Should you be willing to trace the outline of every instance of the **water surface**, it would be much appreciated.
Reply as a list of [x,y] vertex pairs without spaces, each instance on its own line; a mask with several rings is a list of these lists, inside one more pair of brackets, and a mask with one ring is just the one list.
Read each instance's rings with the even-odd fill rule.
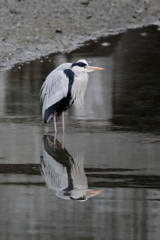
[[[0,73],[0,175],[0,188],[1,192],[0,205],[0,229],[1,239],[68,239],[129,239],[159,239],[160,201],[160,166],[159,162],[160,150],[160,47],[160,32],[156,26],[150,26],[141,29],[129,30],[125,33],[89,42],[79,49],[68,54],[53,54],[39,60],[17,65],[6,73]],[[85,112],[79,111],[72,107],[66,112],[66,132],[63,140],[60,119],[58,123],[59,134],[58,132],[56,146],[52,143],[48,149],[44,139],[54,139],[53,124],[44,126],[41,119],[41,105],[39,101],[39,90],[44,80],[50,71],[63,62],[74,62],[82,58],[86,59],[89,64],[105,68],[105,71],[98,71],[90,74],[90,78],[85,97]],[[99,194],[79,201],[74,200],[73,190],[76,183],[73,177],[73,171],[75,178],[81,175],[80,180],[83,198],[85,190],[101,190]],[[62,178],[62,170],[64,174],[64,182]],[[74,166],[78,166],[74,173]],[[81,198],[80,190],[77,194]]]

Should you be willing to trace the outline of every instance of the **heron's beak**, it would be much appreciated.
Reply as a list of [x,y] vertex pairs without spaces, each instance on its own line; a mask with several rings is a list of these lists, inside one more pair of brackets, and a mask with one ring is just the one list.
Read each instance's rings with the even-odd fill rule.
[[104,68],[97,67],[91,66],[86,66],[85,70],[86,68],[86,72],[91,72],[97,70],[104,70]]
[[99,194],[102,190],[89,190],[87,195],[88,195],[89,198],[95,196]]

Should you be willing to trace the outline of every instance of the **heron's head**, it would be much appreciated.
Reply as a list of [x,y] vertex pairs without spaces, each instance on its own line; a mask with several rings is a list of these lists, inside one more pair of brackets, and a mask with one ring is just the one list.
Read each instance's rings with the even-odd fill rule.
[[86,60],[82,59],[80,60],[78,60],[75,64],[74,62],[71,66],[72,71],[76,74],[80,74],[82,72],[91,72],[97,70],[105,70],[102,68],[97,67],[89,66]]
[[101,193],[100,192],[103,190],[95,190],[87,189],[83,190],[75,189],[71,191],[71,194],[70,199],[82,202],[88,200],[88,199],[97,195]]

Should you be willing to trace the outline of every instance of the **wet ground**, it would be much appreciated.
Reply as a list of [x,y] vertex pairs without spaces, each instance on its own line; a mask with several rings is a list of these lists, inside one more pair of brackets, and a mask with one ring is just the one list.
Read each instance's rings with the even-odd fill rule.
[[[149,239],[158,240],[160,232],[159,224],[160,218],[160,125],[160,38],[160,32],[156,26],[151,26],[144,28],[131,30],[118,35],[89,42],[79,49],[68,54],[55,54],[38,60],[15,66],[10,71],[0,73],[0,170],[0,189],[1,193],[0,204],[0,225],[1,239],[72,239],[129,239]],[[59,133],[55,141],[52,124],[45,127],[41,120],[41,106],[39,102],[39,90],[45,78],[52,69],[63,62],[73,62],[84,57],[90,64],[105,68],[105,71],[90,73],[90,78],[85,97],[85,112],[78,111],[73,107],[66,112],[66,132],[63,140],[61,128],[61,121],[58,122]]]

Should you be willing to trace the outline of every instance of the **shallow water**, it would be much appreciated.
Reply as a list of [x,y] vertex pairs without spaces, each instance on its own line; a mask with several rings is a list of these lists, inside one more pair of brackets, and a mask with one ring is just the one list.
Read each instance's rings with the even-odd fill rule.
[[[156,26],[151,26],[142,29],[130,30],[122,34],[89,42],[77,50],[68,54],[54,54],[38,60],[18,65],[6,73],[0,73],[0,175],[0,189],[1,193],[0,204],[0,233],[1,239],[66,239],[129,239],[151,239],[158,240],[160,232],[159,224],[160,216],[160,119],[160,32]],[[41,120],[41,106],[39,102],[39,90],[47,74],[55,67],[64,62],[73,62],[83,58],[87,59],[89,64],[105,68],[105,71],[90,73],[90,78],[85,97],[85,112],[79,111],[72,107],[66,112],[66,132],[63,139],[61,128],[61,121],[58,122],[58,130],[57,141],[54,140],[53,124],[45,126]],[[89,196],[93,190],[101,190],[94,196]],[[74,200],[75,196],[79,196],[79,201]],[[79,190],[74,192],[74,185]]]

